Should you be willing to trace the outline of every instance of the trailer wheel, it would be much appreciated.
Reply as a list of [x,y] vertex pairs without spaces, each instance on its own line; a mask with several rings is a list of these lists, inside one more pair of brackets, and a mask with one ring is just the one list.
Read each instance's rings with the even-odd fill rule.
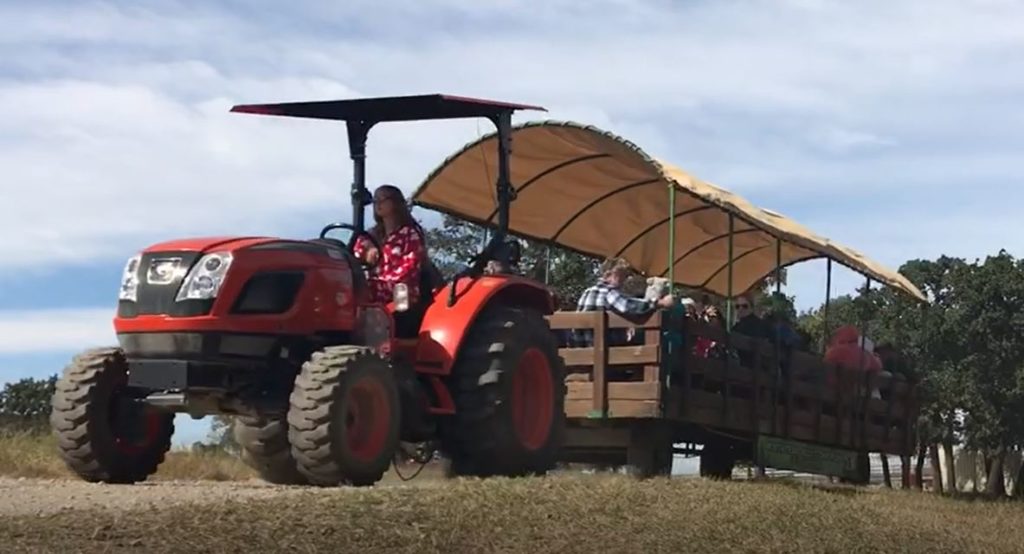
[[636,423],[630,430],[630,442],[627,449],[627,465],[631,474],[636,477],[643,479],[661,476],[670,476],[674,457],[673,452],[672,430],[670,426],[658,421]]
[[235,418],[234,429],[234,438],[241,448],[243,461],[258,472],[261,478],[270,483],[284,485],[301,485],[309,482],[298,469],[297,463],[292,455],[288,435],[288,424],[286,418],[262,416],[258,417],[240,416]]
[[857,452],[856,467],[856,476],[853,478],[839,478],[840,483],[858,486],[866,486],[870,484],[871,474],[871,463],[869,453],[865,451]]
[[450,385],[456,406],[456,414],[442,426],[442,447],[449,459],[448,475],[517,476],[546,473],[555,467],[564,441],[565,425],[564,402],[565,393],[564,368],[554,336],[542,315],[537,311],[498,305],[488,309],[478,318],[465,341],[453,370]]
[[730,446],[723,442],[711,441],[705,444],[700,456],[700,475],[703,477],[718,480],[731,480],[737,457]]
[[87,351],[75,357],[57,382],[52,404],[50,423],[57,440],[59,456],[72,471],[86,481],[127,484],[142,481],[155,472],[169,450],[174,429],[173,414],[153,410],[131,395],[127,385],[127,360],[120,348],[101,348]]
[[314,353],[311,359],[304,364],[292,391],[287,419],[289,426],[288,438],[298,471],[312,484],[323,486],[347,485],[368,486],[380,481],[393,459],[399,442],[400,406],[397,385],[390,365],[369,348],[357,346],[333,346]]

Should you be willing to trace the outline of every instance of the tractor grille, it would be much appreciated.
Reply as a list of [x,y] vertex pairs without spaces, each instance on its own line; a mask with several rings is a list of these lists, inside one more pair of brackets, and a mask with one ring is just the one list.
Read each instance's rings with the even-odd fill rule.
[[[175,298],[187,272],[202,254],[200,252],[167,252],[147,253],[142,255],[139,268],[139,282],[136,302],[123,301],[119,302],[118,317],[129,318],[141,315],[156,315],[160,314],[181,317],[197,316],[207,314],[212,308],[213,300],[187,300],[176,303]],[[177,270],[170,273],[159,269],[169,269],[176,266]]]

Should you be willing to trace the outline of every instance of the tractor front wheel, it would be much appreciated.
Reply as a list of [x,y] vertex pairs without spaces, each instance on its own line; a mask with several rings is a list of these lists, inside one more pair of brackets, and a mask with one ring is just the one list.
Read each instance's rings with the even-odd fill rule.
[[398,447],[401,415],[398,388],[390,365],[370,349],[358,346],[333,346],[314,353],[311,359],[304,364],[292,391],[287,419],[289,426],[288,438],[298,471],[312,484],[321,486],[352,485],[369,487],[381,479],[391,463]]
[[489,309],[479,317],[464,342],[450,383],[457,413],[442,428],[442,448],[449,460],[448,474],[452,476],[467,475],[484,477],[493,475],[514,476],[545,473],[555,467],[564,439],[565,420],[564,407],[565,388],[563,363],[558,353],[557,345],[547,323],[539,312],[498,305]]
[[56,384],[56,389],[52,400],[51,425],[57,438],[59,455],[73,472],[87,481],[126,484],[142,481],[155,472],[169,449],[174,428],[173,414],[154,410],[144,405],[140,399],[132,397],[127,386],[128,364],[123,352],[118,347],[89,350],[75,357]]
[[261,478],[270,483],[282,485],[303,485],[309,482],[299,470],[296,462],[292,455],[288,437],[288,423],[284,417],[262,416],[256,417],[240,416],[235,418],[234,431],[234,438],[241,448],[243,461],[258,472]]

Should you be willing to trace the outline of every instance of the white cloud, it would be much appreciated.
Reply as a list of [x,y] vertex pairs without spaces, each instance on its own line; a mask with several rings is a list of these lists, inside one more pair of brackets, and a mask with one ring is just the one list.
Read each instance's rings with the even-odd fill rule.
[[78,351],[93,347],[116,345],[116,337],[113,326],[114,309],[110,308],[70,308],[66,309],[8,311],[0,309],[0,356],[7,355],[54,351]]
[[[111,263],[155,239],[214,233],[315,233],[321,222],[347,217],[350,171],[343,125],[226,113],[232,103],[442,91],[539,103],[552,108],[549,117],[584,120],[625,136],[657,155],[836,237],[861,237],[865,254],[898,261],[941,247],[980,255],[1003,246],[1020,249],[1022,241],[984,224],[985,220],[1010,221],[1024,197],[1017,184],[1024,176],[1017,158],[1024,141],[1018,129],[1024,115],[1016,100],[1024,90],[1024,59],[1015,54],[1024,44],[1024,6],[1014,2],[849,3],[828,1],[671,3],[655,2],[548,2],[530,11],[515,3],[416,2],[297,5],[275,14],[212,3],[141,8],[135,4],[92,2],[57,7],[38,4],[0,6],[0,153],[4,173],[0,182],[0,268],[12,268],[100,259]],[[370,182],[392,181],[410,189],[446,155],[490,127],[484,122],[450,122],[381,126],[370,136]],[[978,222],[968,233],[952,225],[930,224],[937,213]],[[976,205],[959,201],[968,183],[976,195],[1001,195],[999,203]]]

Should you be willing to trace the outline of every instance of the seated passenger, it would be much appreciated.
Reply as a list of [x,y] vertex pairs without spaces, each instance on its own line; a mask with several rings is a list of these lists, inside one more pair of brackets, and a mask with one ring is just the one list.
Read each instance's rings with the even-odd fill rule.
[[[826,363],[840,367],[846,370],[873,372],[878,372],[882,370],[882,364],[880,358],[871,351],[871,345],[868,339],[862,339],[858,329],[852,325],[846,325],[837,329],[831,339],[824,357]],[[836,385],[835,373],[831,373],[827,384],[832,386]],[[871,393],[876,394],[877,390]]]
[[410,306],[416,305],[420,299],[421,272],[429,262],[425,245],[424,231],[412,216],[408,205],[400,189],[391,185],[384,185],[376,189],[373,200],[375,225],[368,231],[381,246],[384,252],[379,252],[372,242],[361,236],[355,244],[354,253],[359,259],[375,265],[367,279],[371,302],[388,303],[393,300],[393,290],[396,283],[404,283],[408,289]]
[[[607,310],[626,317],[640,317],[648,315],[658,308],[668,308],[674,305],[676,299],[670,294],[652,302],[644,299],[627,295],[621,289],[629,274],[629,264],[621,259],[609,259],[602,264],[599,282],[583,291],[577,302],[577,311],[581,312]],[[628,340],[623,328],[609,331],[609,344],[626,344]],[[583,343],[592,344],[591,330],[579,330],[577,337]]]
[[753,295],[746,293],[736,297],[734,304],[736,318],[731,331],[737,333],[753,338],[763,338],[767,339],[773,336],[765,322],[757,315],[754,308]]

